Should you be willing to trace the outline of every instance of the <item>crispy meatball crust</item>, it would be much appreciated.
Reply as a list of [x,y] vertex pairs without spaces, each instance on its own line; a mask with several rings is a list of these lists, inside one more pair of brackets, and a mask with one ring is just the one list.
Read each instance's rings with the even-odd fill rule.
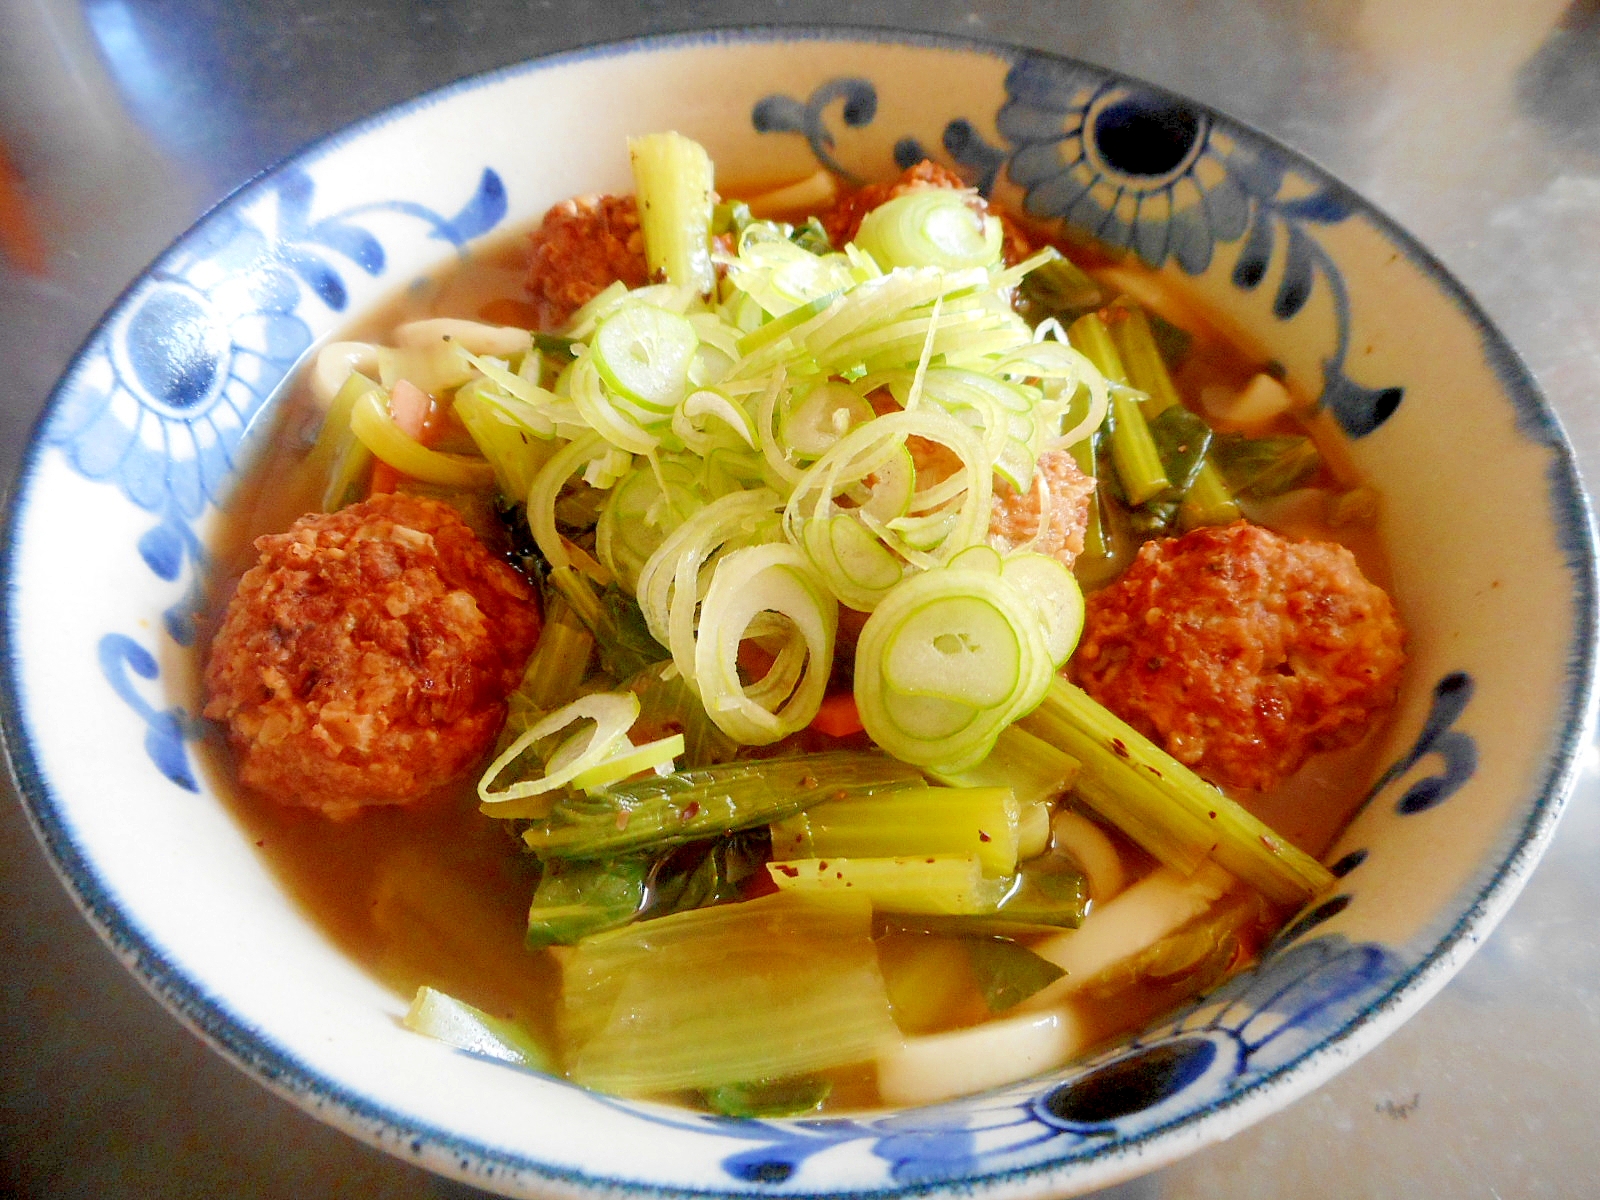
[[278,801],[341,817],[365,806],[412,803],[468,771],[486,752],[504,718],[506,695],[514,688],[541,629],[534,597],[522,578],[487,551],[453,509],[438,501],[401,494],[381,494],[337,512],[304,516],[287,531],[257,539],[258,562],[242,577],[212,644],[206,671],[206,716],[226,724],[242,783]]
[[1349,550],[1335,544],[1288,539],[1260,527],[1239,523],[1227,527],[1198,529],[1179,538],[1147,543],[1118,582],[1088,598],[1084,636],[1074,659],[1078,679],[1090,694],[1208,780],[1226,786],[1264,791],[1294,771],[1314,752],[1353,744],[1395,699],[1403,660],[1403,632],[1389,596],[1363,576]]
[[648,282],[648,271],[635,197],[590,195],[568,199],[551,208],[531,236],[527,290],[534,303],[541,329],[551,331],[563,328],[577,309],[618,279],[632,289]]

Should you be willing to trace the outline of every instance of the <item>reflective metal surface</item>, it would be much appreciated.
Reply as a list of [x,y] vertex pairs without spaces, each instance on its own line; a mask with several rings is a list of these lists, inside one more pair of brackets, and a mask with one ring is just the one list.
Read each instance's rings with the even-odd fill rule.
[[[1600,468],[1600,7],[1592,0],[1331,0],[1311,7],[1236,0],[1065,2],[1058,0],[771,0],[532,0],[411,4],[313,0],[0,0],[0,478],[10,480],[29,426],[73,350],[132,277],[195,217],[249,177],[307,142],[391,103],[466,74],[593,41],[699,27],[848,21],[1000,40],[1076,56],[1146,78],[1248,121],[1322,163],[1416,234],[1474,292],[1524,356],[1564,422],[1588,479]],[[1394,1037],[1323,1089],[1227,1143],[1103,1195],[1125,1200],[1231,1197],[1571,1196],[1595,1193],[1600,1173],[1600,961],[1600,778],[1592,755],[1552,848],[1517,906],[1459,977]],[[16,803],[0,803],[0,1191],[18,1196],[465,1197],[471,1190],[431,1177],[325,1128],[238,1074],[172,1021],[101,946],[52,875]]]

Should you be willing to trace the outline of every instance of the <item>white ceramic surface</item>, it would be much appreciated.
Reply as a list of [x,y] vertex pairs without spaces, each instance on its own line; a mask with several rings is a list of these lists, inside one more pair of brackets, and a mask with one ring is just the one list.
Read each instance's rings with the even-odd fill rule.
[[[1429,255],[1338,185],[1269,141],[1182,101],[1075,63],[994,47],[788,31],[631,44],[538,62],[428,96],[318,147],[244,189],[177,244],[130,290],[81,353],[44,416],[12,503],[6,565],[6,738],[22,793],[66,882],[122,958],[184,1020],[266,1083],[349,1131],[437,1170],[510,1192],[839,1194],[917,1191],[1060,1195],[1147,1169],[1236,1129],[1305,1091],[1380,1039],[1438,988],[1510,903],[1551,831],[1593,708],[1594,570],[1589,516],[1558,428],[1511,351]],[[1351,435],[1351,455],[1381,488],[1396,595],[1411,633],[1409,679],[1369,802],[1332,852],[1342,883],[1277,941],[1258,971],[1088,1064],[938,1109],[810,1122],[727,1122],[605,1098],[449,1051],[397,1027],[403,1004],[353,965],[293,908],[194,765],[192,615],[208,532],[267,399],[308,346],[390,291],[571,192],[625,188],[624,136],[670,126],[700,139],[728,175],[793,177],[821,159],[858,178],[883,177],[927,149],[1027,208],[1136,251],[1268,349]]]

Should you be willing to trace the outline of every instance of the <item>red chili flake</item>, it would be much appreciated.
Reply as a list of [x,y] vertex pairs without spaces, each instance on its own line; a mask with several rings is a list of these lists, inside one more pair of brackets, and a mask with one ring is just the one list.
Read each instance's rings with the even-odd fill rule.
[[925,860],[930,865],[935,863],[937,859],[930,857]]
[[1214,820],[1217,818],[1217,814],[1214,810],[1208,813],[1209,818]]
[[844,879],[842,871],[836,871],[836,879]]
[[789,878],[799,878],[799,870],[787,864],[781,863],[772,863],[773,869]]
[[1115,753],[1121,757],[1126,758],[1130,757],[1129,752],[1124,742],[1119,738],[1113,738],[1111,741],[1111,747]]
[[818,786],[818,781],[814,776],[807,774],[800,779],[799,784],[800,788],[809,789],[814,788]]
[[840,789],[834,794],[833,799],[843,801],[850,798],[848,790]]
[[818,862],[818,868],[819,873],[827,870],[829,863],[825,860]]
[[984,831],[980,830],[979,834],[980,842],[987,843],[993,839]]
[[700,812],[700,807],[697,801],[691,801],[683,810],[680,815],[680,819],[686,821],[691,820],[697,816]]

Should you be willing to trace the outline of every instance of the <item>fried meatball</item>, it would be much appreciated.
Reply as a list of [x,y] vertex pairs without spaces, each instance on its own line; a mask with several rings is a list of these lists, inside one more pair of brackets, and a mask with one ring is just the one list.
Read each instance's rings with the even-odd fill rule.
[[969,191],[968,205],[981,216],[997,215],[1004,231],[1004,256],[1007,263],[1013,264],[1027,257],[1032,248],[1027,234],[1004,213],[992,214],[986,201],[952,170],[925,159],[905,170],[896,180],[868,185],[844,194],[820,220],[835,247],[841,247],[855,238],[866,214],[890,200],[909,192],[931,187]]
[[[994,477],[987,541],[1003,554],[1022,547],[1039,534],[1031,548],[1055,558],[1070,568],[1082,552],[1095,480],[1078,467],[1070,451],[1064,449],[1045,452],[1037,461],[1032,487],[1020,494],[998,475]],[[906,440],[921,487],[930,487],[959,471],[960,458],[944,444],[914,435]],[[1048,492],[1047,525],[1039,532],[1046,501],[1044,492]],[[881,412],[894,411],[886,402],[874,402]]]
[[[1083,549],[1095,480],[1078,467],[1070,451],[1063,449],[1043,453],[1036,465],[1034,486],[1019,494],[1005,479],[995,478],[987,540],[1004,554],[1028,543],[1038,535],[1030,548],[1057,559],[1070,568]],[[1046,523],[1040,531],[1041,516],[1045,517]]]
[[531,236],[527,290],[535,305],[541,329],[549,331],[565,327],[574,312],[610,284],[620,280],[632,289],[648,282],[648,271],[635,197],[593,196],[572,197],[551,208]]
[[1146,544],[1118,582],[1088,598],[1085,632],[1074,660],[1077,677],[1087,692],[1212,783],[1264,791],[1297,769],[1312,752],[1352,745],[1395,699],[1403,658],[1403,633],[1390,597],[1363,576],[1350,551],[1336,544],[1291,540],[1260,527],[1240,523]]
[[257,539],[258,562],[242,576],[213,642],[205,674],[207,717],[226,723],[242,783],[284,804],[315,808],[330,816],[345,816],[364,806],[412,803],[462,775],[484,755],[504,718],[505,701],[538,637],[540,620],[531,590],[516,572],[490,554],[448,504],[391,492],[330,514],[308,514],[284,532]]

